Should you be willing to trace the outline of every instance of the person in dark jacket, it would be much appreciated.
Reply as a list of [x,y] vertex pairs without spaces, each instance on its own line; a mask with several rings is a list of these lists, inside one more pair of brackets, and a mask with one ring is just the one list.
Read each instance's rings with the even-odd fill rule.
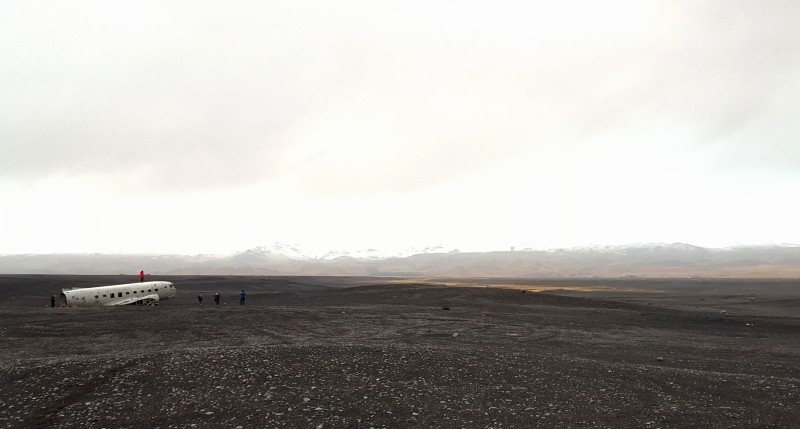
[[55,307],[56,296],[53,294],[51,294],[51,307]]
[[216,305],[219,305],[220,301],[220,295],[217,291],[217,293],[215,293],[213,298]]
[[246,296],[246,293],[243,289],[240,294],[240,305],[244,305]]
[[199,304],[202,304],[203,299],[202,295],[198,295],[198,298]]

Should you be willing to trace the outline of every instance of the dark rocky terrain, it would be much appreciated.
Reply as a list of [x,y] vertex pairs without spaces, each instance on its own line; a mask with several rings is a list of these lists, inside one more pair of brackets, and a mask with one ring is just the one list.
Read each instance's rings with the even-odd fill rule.
[[[653,280],[403,279],[328,277],[153,276],[150,280],[172,280],[179,294],[155,307],[49,308],[49,296],[63,287],[84,287],[135,281],[135,276],[2,276],[0,287],[0,427],[175,428],[326,427],[626,427],[649,428],[696,427],[800,427],[800,282],[789,280]],[[248,290],[246,306],[238,306],[238,290]],[[210,294],[221,292],[223,305],[214,306]],[[203,305],[197,304],[198,293],[205,297]]]

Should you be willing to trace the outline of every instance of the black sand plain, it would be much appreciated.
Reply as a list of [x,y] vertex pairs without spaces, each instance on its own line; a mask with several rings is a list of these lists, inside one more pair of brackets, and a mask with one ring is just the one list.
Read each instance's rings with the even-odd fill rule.
[[[543,280],[519,279],[407,279],[324,277],[152,276],[148,280],[174,281],[179,295],[154,307],[49,308],[49,296],[64,287],[86,287],[137,281],[136,276],[0,276],[0,428],[199,428],[542,427],[587,428],[616,427],[657,428],[800,427],[800,280],[619,279]],[[238,306],[238,291],[247,290],[246,306]],[[222,305],[213,305],[212,293],[222,293]]]

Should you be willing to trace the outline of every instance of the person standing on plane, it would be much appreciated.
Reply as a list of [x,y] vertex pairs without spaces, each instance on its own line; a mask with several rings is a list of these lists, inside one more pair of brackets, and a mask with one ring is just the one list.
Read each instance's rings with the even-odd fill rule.
[[143,282],[145,277],[145,274],[143,270],[141,270],[139,274],[140,280],[140,282]]
[[213,298],[216,305],[219,305],[220,299],[220,295],[218,292],[214,294],[214,298]]
[[244,305],[246,296],[246,293],[243,289],[240,294],[240,305]]

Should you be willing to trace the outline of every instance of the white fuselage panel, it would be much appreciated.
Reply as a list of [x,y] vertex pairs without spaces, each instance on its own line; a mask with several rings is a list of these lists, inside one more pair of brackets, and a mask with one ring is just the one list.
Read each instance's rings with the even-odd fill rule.
[[62,300],[67,307],[113,306],[118,305],[134,304],[142,302],[154,302],[176,296],[176,289],[171,282],[161,281],[144,282],[75,289],[64,289],[61,294]]

